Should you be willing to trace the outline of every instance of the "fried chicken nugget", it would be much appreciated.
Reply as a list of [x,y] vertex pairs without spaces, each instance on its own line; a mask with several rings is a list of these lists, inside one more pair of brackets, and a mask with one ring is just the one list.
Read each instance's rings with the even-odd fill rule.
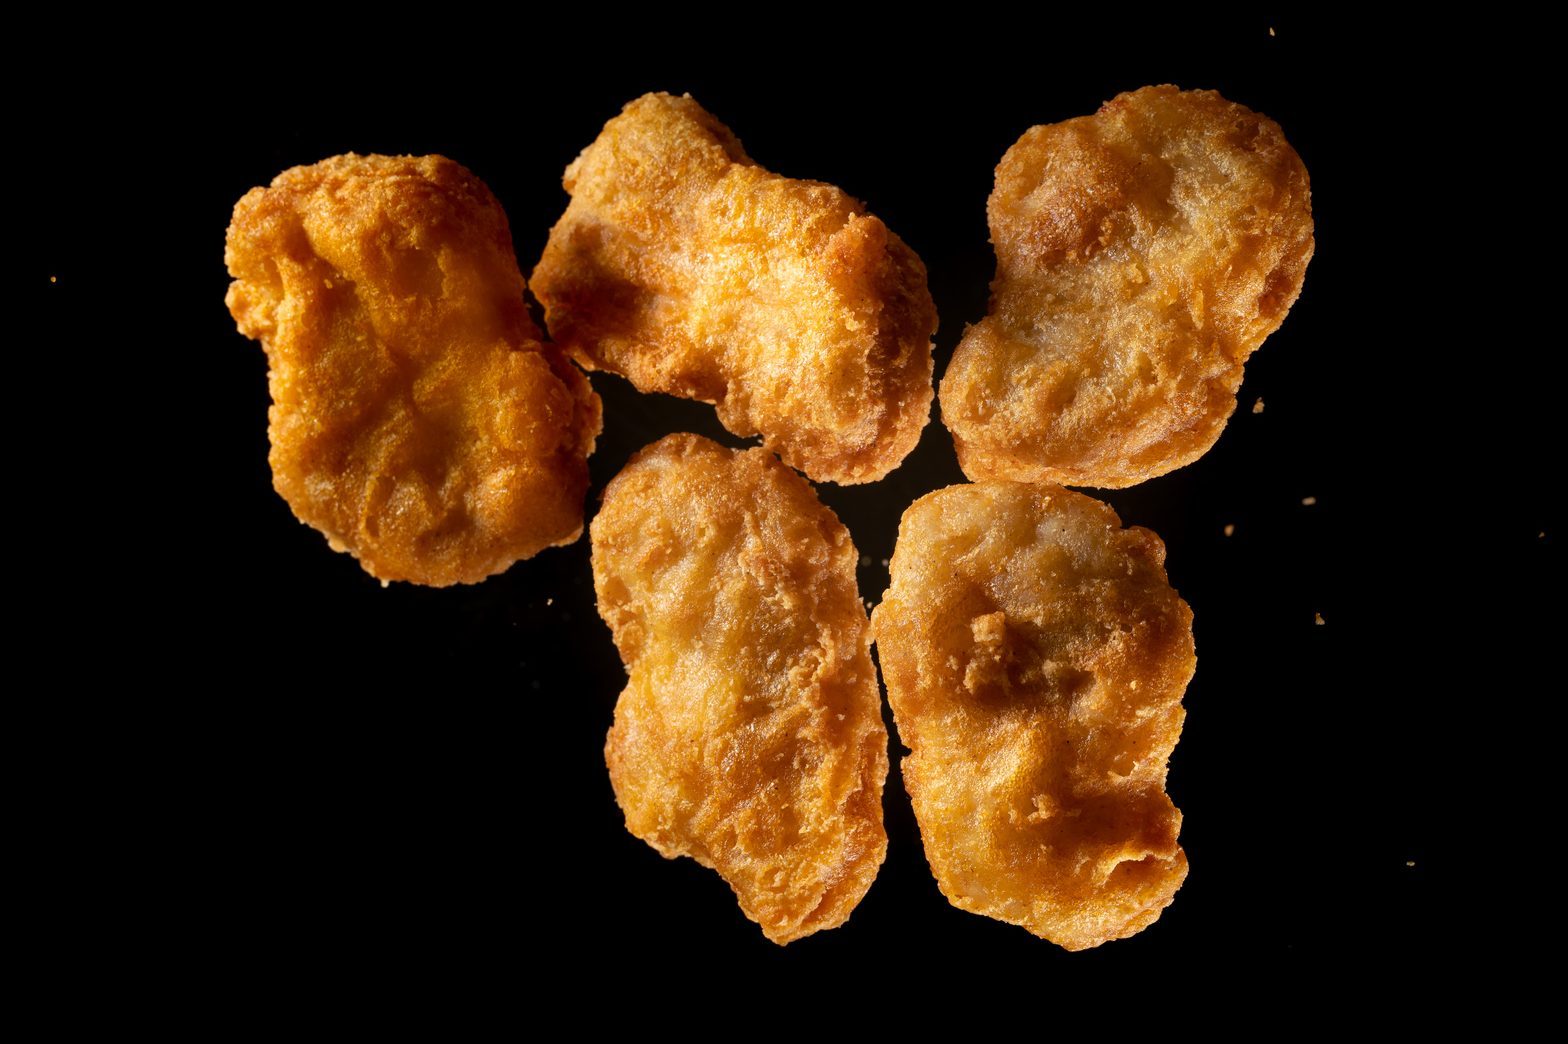
[[930,864],[942,891],[956,907],[1021,926],[1072,951],[1135,934],[1156,920],[1186,876],[1187,860],[1177,841],[1181,817],[1164,790],[1167,762],[1184,723],[1181,697],[1195,669],[1191,611],[1167,582],[1162,541],[1146,528],[1124,529],[1109,506],[1058,486],[991,482],[948,487],[917,500],[902,517],[888,593],[873,615],[873,629],[899,736],[911,749],[902,768]]
[[1215,443],[1234,408],[1246,358],[1280,325],[1300,290],[1314,245],[1308,173],[1274,121],[1209,92],[1159,86],[1120,95],[1091,116],[1030,129],[1003,156],[987,208],[998,263],[989,316],[966,331],[941,382],[941,416],[953,435],[962,469],[971,479],[1002,478],[1115,488],[1129,486],[1195,461]]
[[806,482],[762,449],[731,451],[695,435],[675,434],[640,451],[610,484],[590,532],[597,603],[630,672],[605,747],[611,781],[629,831],[669,858],[687,855],[720,874],[768,938],[780,945],[844,922],[869,888],[887,851],[881,801],[889,761],[865,613],[855,583],[856,550],[846,529]]
[[564,184],[572,198],[531,278],[551,333],[584,367],[624,374],[642,392],[662,392],[713,403],[723,426],[739,436],[762,435],[765,446],[818,482],[863,483],[883,478],[913,449],[931,412],[932,342],[938,320],[920,258],[860,204],[832,185],[784,178],[755,165],[732,132],[690,98],[651,93],[630,103],[565,171]]
[[549,546],[570,543],[581,534],[588,457],[601,426],[601,407],[586,378],[540,336],[528,313],[505,213],[487,187],[466,169],[445,157],[344,156],[289,170],[240,199],[227,234],[226,263],[233,278],[226,302],[242,334],[261,341],[269,360],[271,464],[275,486],[299,519],[323,533],[334,550],[349,551],[373,577],[438,586],[477,582]]

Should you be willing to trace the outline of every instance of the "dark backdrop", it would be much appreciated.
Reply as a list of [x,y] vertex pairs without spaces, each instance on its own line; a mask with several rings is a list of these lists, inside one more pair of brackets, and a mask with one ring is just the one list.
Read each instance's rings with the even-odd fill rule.
[[[327,46],[292,23],[255,24],[210,50],[124,53],[95,71],[96,108],[35,106],[24,127],[64,173],[39,185],[49,223],[30,270],[50,325],[85,347],[121,418],[70,480],[102,488],[96,511],[63,521],[91,608],[63,663],[71,677],[113,679],[41,698],[18,734],[65,814],[37,813],[57,870],[118,959],[135,961],[150,942],[174,948],[182,986],[245,1011],[275,1011],[302,998],[417,998],[458,988],[473,999],[555,1006],[571,984],[666,992],[675,1016],[719,993],[787,1016],[813,987],[849,995],[885,975],[937,1004],[991,997],[1050,1005],[1121,1003],[1166,982],[1258,978],[1305,1000],[1308,972],[1363,985],[1450,966],[1460,951],[1452,900],[1468,887],[1450,857],[1477,828],[1463,808],[1474,792],[1442,726],[1467,722],[1488,696],[1457,681],[1486,619],[1511,612],[1512,660],[1530,656],[1548,624],[1516,603],[1461,603],[1457,583],[1478,573],[1529,577],[1560,566],[1544,496],[1510,480],[1536,471],[1551,442],[1528,375],[1515,373],[1510,453],[1490,458],[1489,476],[1509,491],[1494,507],[1463,489],[1450,435],[1491,422],[1423,383],[1461,319],[1462,294],[1427,281],[1447,260],[1443,234],[1412,239],[1446,189],[1426,103],[1411,102],[1403,69],[1437,44],[1261,15],[1199,30],[998,26],[906,43],[887,25],[733,31],[711,20],[634,27],[611,49],[590,16],[505,31],[471,23],[427,38],[409,25]],[[1192,872],[1170,909],[1143,934],[1077,955],[946,903],[928,871],[895,758],[884,801],[891,846],[879,878],[846,926],[778,949],[742,916],[722,880],[689,860],[666,861],[623,829],[601,752],[624,672],[593,601],[586,536],[472,588],[382,587],[296,520],[269,484],[264,353],[237,333],[224,307],[223,235],[234,201],[285,168],[342,152],[445,153],[483,177],[506,207],[525,275],[566,202],[559,174],[624,102],[649,89],[693,93],[772,171],[835,183],[866,202],[924,258],[940,314],[938,378],[965,324],[983,316],[993,265],[983,210],[1000,155],[1028,126],[1088,113],[1117,92],[1160,81],[1215,89],[1278,120],[1311,173],[1318,244],[1300,301],[1248,365],[1238,410],[1217,446],[1197,463],[1132,489],[1100,495],[1167,542],[1169,577],[1194,610],[1199,665],[1169,776]],[[917,495],[962,479],[936,407],[917,451],[880,484],[817,489],[855,536],[862,596],[880,598],[901,512]],[[694,431],[735,446],[707,406],[635,392],[618,377],[593,375],[605,412],[587,511],[631,452],[670,431]]]

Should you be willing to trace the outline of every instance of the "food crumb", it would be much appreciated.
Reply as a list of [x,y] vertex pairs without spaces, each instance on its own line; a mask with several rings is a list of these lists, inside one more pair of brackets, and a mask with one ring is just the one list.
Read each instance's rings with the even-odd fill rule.
[[547,597],[545,604],[547,607],[553,605],[553,597]]
[[56,275],[52,275],[48,278],[51,284],[57,283],[58,280]]
[[1317,502],[1317,498],[1314,496],[1310,496],[1302,498],[1301,503],[1304,506],[1314,506]]
[[1411,868],[1415,867],[1416,863],[1412,860],[1407,860],[1405,864],[1406,866]]
[[1224,536],[1229,537],[1234,534],[1236,528],[1234,524],[1226,524],[1223,528]]
[[1269,35],[1275,38],[1276,34],[1274,27],[1270,26],[1269,29]]
[[884,557],[881,561],[881,565],[885,568],[890,567],[890,559]]
[[1325,621],[1321,613],[1315,613],[1314,620],[1315,624],[1320,625],[1324,625]]
[[1538,539],[1544,539],[1545,535],[1544,529],[1538,533]]
[[1264,412],[1265,407],[1263,397],[1258,397],[1253,405],[1252,410],[1252,414],[1260,414]]

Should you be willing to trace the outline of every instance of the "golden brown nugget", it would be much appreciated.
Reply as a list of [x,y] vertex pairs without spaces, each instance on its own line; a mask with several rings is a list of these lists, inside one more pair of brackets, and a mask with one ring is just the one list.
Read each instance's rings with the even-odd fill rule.
[[891,587],[873,615],[874,634],[899,736],[912,749],[902,768],[930,864],[942,891],[956,907],[1015,924],[1073,951],[1132,935],[1156,920],[1187,874],[1187,860],[1177,841],[1181,817],[1164,790],[1167,762],[1184,722],[1181,698],[1195,668],[1191,611],[1166,580],[1162,541],[1146,528],[1124,528],[1108,505],[1056,486],[989,482],[948,487],[917,500],[903,516],[891,569]]
[[242,333],[261,341],[269,360],[271,464],[275,486],[299,519],[323,533],[334,550],[349,551],[372,576],[438,586],[477,582],[549,546],[570,543],[581,534],[588,455],[600,429],[600,403],[584,376],[553,347],[543,344],[529,316],[505,214],[486,186],[466,169],[442,156],[397,157],[344,155],[287,171],[241,198],[228,231],[226,261],[233,279],[226,301]]
[[629,831],[669,858],[686,855],[718,871],[768,938],[782,944],[843,923],[871,885],[887,850],[880,803],[889,761],[865,613],[855,582],[856,553],[848,531],[805,482],[764,450],[730,451],[696,435],[676,434],[643,449],[610,484],[590,531],[597,602],[630,673],[605,745],[610,777]]
[[920,258],[860,204],[831,185],[780,177],[754,164],[732,132],[690,98],[651,93],[632,102],[566,170],[564,184],[572,198],[531,277],[551,334],[582,366],[624,374],[640,391],[668,393],[715,404],[723,426],[739,436],[762,435],[764,445],[817,481],[872,482],[894,469],[915,445],[930,415],[932,369],[931,342],[938,321]]
[[1276,123],[1214,93],[1160,86],[1122,94],[1091,116],[1030,129],[1009,149],[998,167],[987,213],[998,262],[989,316],[966,331],[941,382],[941,409],[966,475],[1116,488],[1129,486],[1195,461],[1215,443],[1234,409],[1246,359],[1280,324],[1298,295],[1314,245],[1308,174]]

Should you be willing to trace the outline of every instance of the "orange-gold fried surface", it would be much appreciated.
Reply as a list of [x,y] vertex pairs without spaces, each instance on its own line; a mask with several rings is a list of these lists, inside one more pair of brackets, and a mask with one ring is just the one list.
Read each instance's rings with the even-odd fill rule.
[[1195,669],[1190,610],[1167,582],[1160,538],[1144,528],[1123,528],[1108,505],[1056,486],[991,482],[948,487],[920,499],[904,513],[891,566],[891,587],[872,617],[881,665],[900,738],[911,750],[902,767],[930,865],[944,894],[961,909],[1017,924],[1072,951],[1132,935],[1156,920],[1186,876],[1187,861],[1177,841],[1181,817],[1164,790],[1168,758],[1183,727],[1182,694]]
[[261,341],[269,361],[271,454],[274,485],[297,515],[378,578],[436,585],[477,582],[548,546],[572,542],[581,532],[588,457],[600,427],[600,406],[585,377],[540,337],[530,318],[504,212],[486,186],[460,165],[441,157],[346,156],[292,169],[240,199],[228,231],[226,261],[233,278],[226,302],[242,333]]
[[941,382],[941,409],[966,475],[1116,488],[1134,484],[1194,461],[1215,443],[1234,409],[1245,359],[1280,325],[1299,292],[1314,245],[1308,174],[1276,123],[1210,91],[1183,91],[1165,85],[1122,94],[1091,116],[1030,129],[1002,157],[987,209],[998,262],[989,316],[966,331]]
[[805,481],[763,450],[731,451],[695,435],[672,435],[641,451],[610,484],[590,530],[598,611],[610,626],[630,676],[605,745],[610,777],[629,831],[669,858],[687,855],[718,872],[769,939],[781,944],[843,923],[872,884],[886,851],[880,799],[889,764],[865,613],[855,585],[856,553],[848,532]]
[[766,446],[815,480],[855,484],[879,479],[898,465],[916,443],[929,415],[932,369],[931,338],[938,322],[921,261],[904,243],[858,203],[833,186],[777,176],[754,164],[732,133],[690,98],[653,93],[633,101],[567,169],[563,183],[572,198],[531,278],[552,337],[585,366],[624,374],[640,391],[668,393],[716,404],[720,421],[738,436],[761,435]]

